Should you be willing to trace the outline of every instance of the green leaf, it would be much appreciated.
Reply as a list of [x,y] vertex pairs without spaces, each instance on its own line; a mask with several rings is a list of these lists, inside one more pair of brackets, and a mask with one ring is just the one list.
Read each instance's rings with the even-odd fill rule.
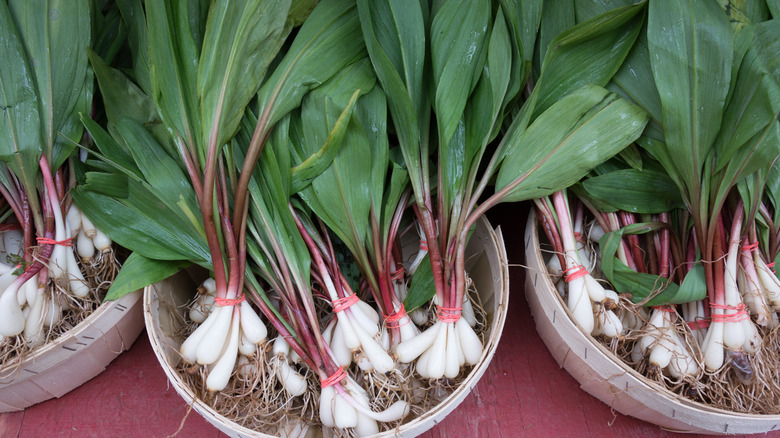
[[724,112],[720,130],[715,145],[715,152],[717,156],[716,170],[720,170],[732,162],[737,150],[776,119],[776,113],[780,111],[780,61],[777,55],[780,51],[780,20],[756,26],[754,39],[743,59],[731,98]]
[[[191,148],[202,144],[196,85],[199,47],[192,33],[187,0],[174,0],[162,2],[146,2],[147,32],[149,43],[149,58],[153,100],[164,123]],[[205,162],[204,157],[200,156],[200,161]],[[193,21],[199,24],[199,18]]]
[[141,0],[117,0],[117,5],[119,8],[127,29],[127,40],[131,50],[132,54],[133,75],[135,80],[144,92],[149,95],[153,94],[151,82],[149,60],[149,45],[146,24],[146,20],[143,7]]
[[117,175],[99,172],[86,172],[86,181],[83,185],[85,190],[100,194],[117,198],[125,198],[129,195],[127,179]]
[[554,38],[544,58],[540,77],[534,90],[538,95],[534,116],[539,115],[562,97],[586,84],[605,86],[616,72],[628,54],[640,32],[644,17],[644,2],[639,4],[612,10],[562,32]]
[[204,139],[214,139],[215,145],[223,145],[236,133],[245,109],[250,100],[256,93],[270,63],[274,59],[290,30],[286,23],[291,0],[273,0],[269,1],[251,0],[240,1],[216,0],[211,6],[198,66],[197,83]]
[[[297,193],[304,189],[316,178],[322,175],[331,165],[334,159],[340,151],[343,144],[359,92],[359,90],[354,93],[353,97],[332,125],[328,126],[327,137],[322,147],[292,169],[291,180],[291,193]],[[364,165],[358,164],[353,161],[349,164],[356,167]],[[304,123],[309,126],[310,119],[307,119]],[[316,136],[314,141],[320,140]]]
[[109,164],[126,175],[134,178],[139,181],[141,177],[141,172],[136,165],[127,149],[123,147],[92,119],[82,115],[81,119],[91,136],[100,152],[100,155],[93,151],[92,153],[99,156],[101,160]]
[[649,51],[653,73],[662,104],[662,116],[666,147],[672,167],[667,169],[671,176],[684,184],[681,188],[688,203],[698,203],[705,159],[709,154],[720,126],[731,74],[733,51],[733,34],[727,18],[715,2],[687,2],[680,0],[671,0],[663,3],[651,2],[649,7],[648,34]]
[[34,80],[25,55],[25,51],[6,3],[2,2],[0,6],[0,149],[0,157],[18,177],[22,179],[22,183],[28,190],[35,187],[34,179],[41,150],[41,123],[38,110],[38,98]]
[[94,49],[102,58],[112,62],[123,48],[127,38],[126,30],[119,9],[113,6],[109,7],[104,16],[96,2],[91,2],[91,15],[93,19],[92,25],[94,40],[91,45]]
[[531,63],[533,59],[534,49],[542,13],[542,0],[525,1],[509,0],[498,0],[511,34],[512,50],[515,55],[511,57],[512,65],[510,76],[510,83],[506,97],[511,98],[515,97],[525,84],[531,69]]
[[[87,112],[90,102],[84,99],[87,84],[92,82],[88,77],[87,49],[91,42],[91,20],[88,0],[15,0],[8,4],[17,26],[19,34],[24,44],[38,91],[39,105],[43,144],[50,163],[61,163],[65,157],[55,157],[53,151],[58,139],[58,133],[68,131],[65,127],[74,119],[78,121],[78,112]],[[79,141],[81,129],[70,137],[74,141]]]
[[131,119],[124,119],[117,124],[117,130],[127,145],[134,145],[130,150],[134,160],[150,189],[154,194],[172,210],[176,210],[175,206],[183,199],[193,210],[199,210],[195,192],[187,175],[181,168],[178,161],[169,156],[149,132],[141,125]]
[[574,4],[574,0],[544,0],[542,9],[541,22],[539,27],[538,44],[538,49],[533,51],[536,53],[537,72],[541,69],[542,61],[549,51],[554,39],[563,32],[575,26],[576,22]]
[[360,25],[354,3],[348,0],[320,2],[300,29],[285,56],[259,91],[260,109],[259,113],[268,120],[267,125],[271,126],[300,104],[304,95],[326,81],[346,66],[353,63],[363,56],[365,46],[360,34]]
[[116,300],[128,294],[165,279],[171,276],[190,265],[189,261],[177,261],[155,260],[149,259],[137,253],[132,253],[123,264],[122,268],[117,276],[112,283],[106,296],[104,301],[111,301]]
[[499,171],[496,183],[496,190],[509,190],[504,199],[511,202],[545,196],[575,183],[591,169],[614,155],[638,137],[647,122],[646,114],[636,106],[599,87],[591,85],[586,86],[555,103],[529,126],[527,130],[515,133],[508,140],[508,154]]
[[408,294],[404,301],[404,308],[410,313],[424,305],[432,299],[435,294],[435,288],[431,263],[428,255],[426,254],[412,277],[409,288]]
[[388,106],[414,191],[417,197],[422,195],[422,174],[421,143],[426,140],[419,130],[425,130],[430,111],[427,103],[424,78],[426,29],[425,25],[424,12],[420,3],[400,0],[388,0],[378,1],[358,0],[358,8],[365,44],[378,79],[387,96]]
[[640,171],[633,169],[622,169],[584,180],[583,185],[589,196],[599,200],[602,206],[607,205],[612,207],[612,211],[623,210],[638,213],[656,213],[667,212],[673,209],[685,207],[678,188],[670,178],[663,172],[647,169]]
[[433,107],[436,113],[439,130],[439,142],[441,146],[448,145],[462,117],[468,97],[479,79],[486,54],[485,40],[491,17],[490,4],[486,2],[465,0],[448,0],[436,13],[431,24],[431,59],[435,92]]
[[122,119],[131,119],[152,128],[162,123],[153,102],[145,93],[134,84],[121,72],[108,66],[97,54],[90,50],[89,58],[99,84],[104,103],[109,129],[113,127]]

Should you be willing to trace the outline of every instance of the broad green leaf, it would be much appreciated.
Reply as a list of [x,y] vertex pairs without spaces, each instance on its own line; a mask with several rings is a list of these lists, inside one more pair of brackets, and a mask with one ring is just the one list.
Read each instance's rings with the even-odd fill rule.
[[774,209],[775,215],[775,221],[780,218],[780,200],[780,161],[775,160],[772,165],[767,175],[766,188],[766,192]]
[[766,3],[769,11],[774,19],[776,19],[780,18],[780,0],[766,0]]
[[104,17],[102,11],[98,7],[97,2],[92,1],[91,7],[93,41],[91,45],[100,56],[111,64],[122,49],[126,41],[127,37],[126,29],[120,13],[119,9],[113,5],[109,7]]
[[[307,158],[299,157],[304,160],[298,164],[292,169],[291,182],[291,193],[297,193],[306,188],[316,178],[327,172],[335,158],[339,153],[344,142],[358,95],[357,90],[352,99],[337,118],[325,132],[326,138],[315,137],[303,140],[303,143],[314,144],[319,140],[323,141],[322,148],[312,152],[308,147],[303,153],[312,153]],[[306,119],[304,123],[308,127],[312,127],[309,123],[312,119]],[[326,125],[331,124],[326,120]]]
[[[149,58],[153,100],[164,123],[190,147],[201,150],[202,140],[198,134],[201,133],[196,86],[196,80],[199,48],[190,29],[191,24],[186,0],[175,0],[163,2],[146,2],[147,32],[149,43]],[[204,157],[200,155],[199,160],[205,162]]]
[[124,74],[117,70],[110,67],[93,51],[89,51],[90,61],[99,84],[104,103],[109,129],[113,128],[120,121],[124,119],[131,119],[152,129],[162,123],[152,100],[137,86],[128,80]]
[[[652,123],[660,126],[662,119],[660,97],[654,82],[650,59],[646,28],[646,24],[623,63],[613,77],[612,82],[621,90],[624,95],[648,112]],[[659,136],[660,140],[664,138]]]
[[320,144],[335,141],[341,143],[338,153],[332,160],[332,164],[315,178],[309,187],[300,192],[300,196],[307,204],[350,249],[364,269],[367,264],[364,242],[369,233],[369,215],[372,199],[372,153],[365,130],[351,117],[357,97],[357,90],[347,107],[342,110],[344,93],[362,87],[371,87],[375,81],[367,59],[335,76],[328,83],[310,93],[304,101],[297,135],[293,135],[292,146],[299,160],[316,152]]
[[0,111],[0,157],[18,177],[22,179],[22,184],[28,188],[34,187],[34,177],[41,151],[42,142],[41,133],[41,122],[39,116],[39,102],[32,73],[25,55],[25,51],[9,11],[5,2],[0,2]]
[[581,23],[601,14],[620,7],[629,6],[637,2],[633,0],[574,0],[574,3],[577,23]]
[[424,125],[429,114],[423,75],[425,64],[425,48],[426,34],[424,14],[419,1],[389,0],[378,1],[358,0],[358,8],[363,35],[369,55],[379,82],[386,93],[388,106],[414,191],[417,197],[422,196],[423,176],[420,169],[423,163],[421,156],[421,141],[425,141],[425,136],[419,131],[427,129]]
[[544,58],[540,77],[534,90],[538,97],[534,114],[539,115],[562,97],[586,84],[605,86],[616,72],[628,54],[640,32],[644,17],[644,2],[633,6],[618,8],[593,18],[561,33],[552,40]]
[[496,190],[510,190],[505,200],[512,201],[542,197],[575,183],[594,167],[611,157],[637,138],[647,122],[646,114],[639,108],[597,86],[586,86],[555,103],[529,126],[527,130],[508,140],[508,153],[499,171],[496,183]]
[[141,179],[142,175],[132,158],[128,150],[119,143],[92,119],[82,115],[81,119],[90,135],[94,141],[100,153],[99,157],[103,161],[109,164],[126,175],[132,177],[137,180]]
[[687,203],[698,202],[705,159],[710,152],[720,126],[730,79],[733,53],[733,33],[725,15],[715,2],[685,2],[681,0],[671,0],[663,3],[651,2],[649,7],[648,40],[652,70],[662,103],[662,116],[666,147],[672,167],[667,169],[671,176],[683,183],[682,189]]
[[531,71],[534,49],[542,13],[542,0],[521,1],[515,0],[498,0],[510,31],[513,50],[511,76],[507,94],[507,98],[514,98],[526,83],[527,78]]
[[600,201],[602,205],[611,205],[612,211],[623,210],[638,213],[656,213],[667,212],[676,208],[684,208],[684,204],[680,196],[679,190],[674,183],[665,173],[649,169],[639,171],[632,169],[624,169],[587,179],[583,181],[583,186],[590,196]]
[[114,174],[99,172],[92,172],[88,171],[85,175],[87,180],[82,184],[85,190],[116,198],[125,198],[129,195],[128,186],[128,179]]
[[146,20],[143,7],[141,0],[117,0],[117,5],[120,10],[127,29],[127,40],[131,50],[132,55],[133,77],[143,91],[150,96],[153,92],[151,82],[149,60],[149,45],[146,24]]
[[162,260],[155,260],[147,258],[137,253],[132,253],[124,262],[122,268],[117,276],[112,283],[105,298],[105,301],[111,301],[116,300],[128,294],[165,279],[171,276],[190,265],[190,262],[177,260],[172,261]]
[[533,52],[537,55],[535,60],[537,72],[541,70],[545,56],[550,49],[554,39],[562,33],[574,27],[576,23],[576,17],[574,4],[574,0],[543,0],[541,20],[538,33],[538,48]]
[[117,130],[127,145],[133,145],[130,149],[134,161],[142,173],[149,188],[154,194],[172,210],[176,210],[176,205],[182,200],[194,210],[199,210],[194,190],[187,175],[180,166],[178,161],[169,156],[148,131],[141,124],[129,119],[124,119],[117,124]]
[[[62,163],[64,156],[54,157],[55,143],[65,142],[58,138],[58,133],[71,131],[65,127],[74,121],[78,122],[78,112],[87,112],[90,103],[84,99],[85,85],[92,82],[88,77],[87,49],[91,42],[91,25],[89,0],[17,0],[8,2],[9,7],[24,45],[38,92],[38,101],[43,144],[50,163]],[[71,139],[76,141],[80,140],[81,129],[72,135]]]
[[409,288],[408,294],[404,301],[404,306],[407,312],[411,312],[429,302],[435,294],[435,289],[431,264],[428,254],[423,259],[412,277]]
[[[715,143],[715,152],[717,156],[716,171],[731,164],[738,149],[775,119],[780,109],[780,84],[776,81],[780,80],[780,58],[776,55],[780,50],[780,22],[777,21],[756,27],[753,41],[742,62],[731,98],[724,112],[720,131]],[[771,159],[763,163],[768,165]]]
[[724,202],[729,191],[741,180],[757,170],[766,168],[777,159],[780,154],[780,123],[775,119],[760,132],[734,153],[731,160],[719,176],[719,183],[716,188],[715,199],[720,203]]
[[490,23],[491,15],[489,2],[462,0],[448,0],[437,12],[431,23],[431,61],[435,92],[433,105],[439,129],[439,140],[440,148],[448,145],[462,117],[467,99],[480,77],[482,68],[487,51],[484,43]]
[[202,137],[219,145],[225,144],[235,133],[238,128],[246,106],[257,91],[269,65],[276,55],[290,30],[286,23],[290,0],[247,0],[241,1],[217,0],[212,3],[205,32],[204,43],[198,64],[197,86],[200,99],[200,114],[202,122]]
[[261,118],[267,116],[267,125],[272,126],[285,115],[300,104],[304,95],[312,89],[326,81],[344,67],[351,64],[363,56],[365,46],[360,35],[360,25],[355,4],[348,0],[336,0],[319,3],[298,32],[289,50],[259,91],[260,109]]

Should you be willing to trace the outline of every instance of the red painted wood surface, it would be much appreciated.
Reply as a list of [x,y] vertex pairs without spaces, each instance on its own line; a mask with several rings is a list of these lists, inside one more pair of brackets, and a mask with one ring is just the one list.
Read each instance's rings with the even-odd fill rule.
[[[493,362],[472,394],[449,417],[422,436],[427,437],[598,437],[639,437],[654,438],[681,436],[661,429],[654,425],[611,411],[609,407],[581,390],[575,380],[557,365],[536,333],[528,310],[523,291],[522,246],[525,212],[522,207],[502,206],[490,214],[492,223],[502,226],[510,264],[510,313]],[[0,437],[166,437],[178,433],[178,437],[225,437],[195,412],[187,415],[187,406],[168,384],[146,337],[143,333],[130,350],[114,361],[104,373],[61,398],[45,402],[18,413],[0,414]],[[756,436],[780,438],[780,432]]]

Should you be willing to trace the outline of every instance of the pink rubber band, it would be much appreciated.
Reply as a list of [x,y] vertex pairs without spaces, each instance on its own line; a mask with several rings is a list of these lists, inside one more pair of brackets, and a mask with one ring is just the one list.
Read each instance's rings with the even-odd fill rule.
[[441,322],[446,323],[454,323],[458,321],[461,317],[462,307],[447,308],[439,306],[437,309],[437,317]]
[[687,326],[692,330],[698,330],[707,329],[710,325],[710,321],[706,319],[697,319],[697,320],[686,322]]
[[343,367],[339,367],[339,368],[334,374],[323,380],[321,378],[321,387],[324,388],[334,385],[338,383],[346,377],[347,377],[347,374]]
[[747,245],[746,245],[742,247],[743,251],[752,251],[757,249],[759,245],[759,242],[757,241],[751,244]]
[[385,315],[383,314],[386,326],[386,327],[391,328],[398,328],[409,323],[409,318],[404,323],[400,323],[400,320],[408,316],[403,305],[403,303],[398,311],[390,315]]
[[563,271],[564,275],[564,281],[569,282],[589,274],[586,268],[582,265],[576,265]]
[[354,293],[346,297],[335,299],[331,304],[334,312],[340,312],[347,309],[356,303],[360,298]]
[[73,246],[73,238],[69,238],[59,241],[52,239],[44,237],[37,237],[36,239],[39,244],[50,245],[54,245],[69,246],[67,247]]
[[736,306],[723,305],[712,303],[709,306],[713,309],[733,310],[737,313],[719,315],[717,314],[711,314],[711,321],[732,322],[737,322],[745,320],[749,318],[749,314],[746,310],[744,302]]
[[402,266],[392,273],[391,280],[393,281],[397,281],[403,279],[405,270],[404,269],[403,264]]
[[222,298],[216,297],[215,300],[215,304],[218,306],[233,306],[237,305],[241,303],[246,299],[244,294],[241,294],[240,296],[234,299]]

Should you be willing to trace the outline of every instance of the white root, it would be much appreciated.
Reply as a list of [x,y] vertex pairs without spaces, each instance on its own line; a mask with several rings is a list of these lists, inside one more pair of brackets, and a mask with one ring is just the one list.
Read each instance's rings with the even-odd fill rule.
[[289,363],[289,354],[291,350],[289,343],[280,335],[273,342],[272,351],[274,355],[273,361],[274,373],[278,381],[282,385],[286,392],[292,396],[298,396],[303,394],[307,388],[307,384],[303,376],[291,367]]
[[240,321],[237,311],[232,311],[235,315],[231,322],[229,336],[225,347],[213,368],[209,372],[206,381],[206,386],[209,391],[222,391],[227,385],[237,360],[240,330]]
[[23,332],[25,325],[25,318],[17,296],[17,293],[20,287],[18,281],[14,281],[0,296],[0,336],[13,337]]

